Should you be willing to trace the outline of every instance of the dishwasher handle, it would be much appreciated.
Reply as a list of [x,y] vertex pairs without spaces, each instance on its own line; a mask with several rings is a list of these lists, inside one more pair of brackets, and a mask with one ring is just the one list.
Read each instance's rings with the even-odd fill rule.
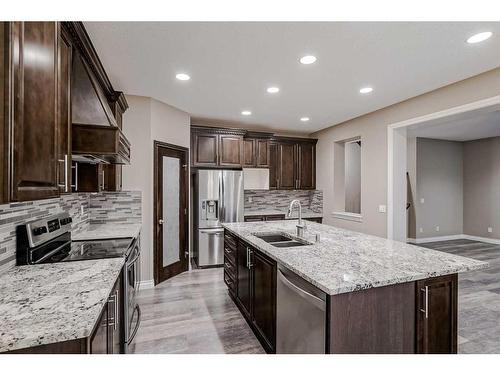
[[286,276],[279,268],[278,271],[278,276],[281,282],[287,286],[288,288],[292,290],[303,298],[310,302],[323,311],[327,310],[326,309],[326,302],[322,299],[312,294],[296,285],[291,281]]

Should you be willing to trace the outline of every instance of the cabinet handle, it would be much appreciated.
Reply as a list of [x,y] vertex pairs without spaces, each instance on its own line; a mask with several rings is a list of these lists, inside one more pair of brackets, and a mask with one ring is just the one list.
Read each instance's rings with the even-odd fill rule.
[[425,319],[428,319],[429,315],[429,308],[428,310],[429,304],[429,287],[427,286],[424,287],[426,288],[422,288],[420,292],[424,292],[424,309],[420,309],[420,313],[421,312],[425,314]]
[[103,168],[102,173],[102,190],[105,190],[105,172]]
[[68,156],[66,153],[64,156],[64,159],[59,159],[57,160],[61,163],[64,163],[64,184],[58,184],[60,188],[61,187],[65,189],[63,190],[68,193],[68,170],[67,166],[68,162]]
[[119,307],[119,291],[117,288],[115,291],[115,302],[114,300],[115,306],[115,311],[114,326],[114,330],[117,330],[118,328]]
[[246,265],[248,269],[249,267],[249,251],[250,251],[248,247],[246,247]]

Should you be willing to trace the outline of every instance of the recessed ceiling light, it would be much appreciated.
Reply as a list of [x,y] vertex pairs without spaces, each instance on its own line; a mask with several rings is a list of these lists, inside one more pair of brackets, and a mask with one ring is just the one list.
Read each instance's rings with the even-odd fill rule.
[[252,113],[251,111],[247,110],[243,110],[241,113],[242,115],[247,116],[251,115]]
[[306,64],[304,65],[312,64],[317,61],[317,58],[315,56],[311,55],[308,55],[301,57],[299,61],[301,62],[299,63]]
[[365,94],[369,93],[373,91],[373,88],[371,87],[363,87],[365,88],[361,88],[359,91],[360,93]]
[[310,120],[309,117],[303,117],[299,119],[301,120],[299,121],[306,122]]
[[277,87],[269,87],[268,89],[267,87],[267,92],[270,93],[277,93],[281,90]]
[[488,39],[492,36],[492,32],[486,31],[488,32],[483,32],[473,35],[467,39],[467,43],[472,44],[478,43],[484,41]]
[[179,73],[175,75],[178,80],[185,81],[190,80],[190,76],[187,74],[183,73]]

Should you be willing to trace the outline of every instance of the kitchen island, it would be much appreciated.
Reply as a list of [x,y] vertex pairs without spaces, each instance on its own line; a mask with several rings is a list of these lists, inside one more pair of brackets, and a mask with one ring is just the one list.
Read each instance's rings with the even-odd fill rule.
[[[283,221],[225,224],[225,268],[224,277],[231,296],[263,345],[268,352],[276,352],[277,335],[276,331],[277,277],[280,268],[292,273],[325,293],[325,316],[324,353],[455,353],[457,349],[457,273],[486,268],[487,263],[330,226],[308,222],[305,234],[302,238],[294,237],[297,221]],[[291,247],[278,247],[258,237],[266,234],[283,235],[302,242],[301,246]],[[309,316],[301,316],[304,321]]]

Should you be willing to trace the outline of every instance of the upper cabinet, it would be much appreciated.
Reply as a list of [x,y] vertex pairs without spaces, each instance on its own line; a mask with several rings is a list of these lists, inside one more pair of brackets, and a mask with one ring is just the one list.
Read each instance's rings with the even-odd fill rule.
[[[56,22],[14,22],[10,24],[9,37],[11,58],[9,62],[11,75],[8,89],[12,111],[10,122],[11,148],[8,152],[12,159],[10,166],[10,201],[21,201],[55,197],[59,195],[59,184],[64,178],[64,162],[59,162],[58,142],[59,116],[58,97],[58,86],[59,66],[58,62],[59,28]],[[60,93],[62,97],[69,92],[63,89]],[[60,68],[64,69],[64,62]]]
[[[98,156],[107,163],[128,163],[130,156],[130,144],[120,131],[121,118],[128,105],[122,93],[114,91],[81,22],[1,22],[0,27],[0,57],[2,61],[0,76],[0,122],[2,126],[0,133],[0,203],[51,198],[77,190],[75,156],[72,148],[79,137],[71,126],[74,122],[103,126],[110,130],[96,142],[107,147],[99,150]],[[94,94],[89,96],[82,87],[92,90]],[[113,175],[120,175],[119,171],[115,169]]]
[[287,190],[312,190],[316,188],[316,139],[279,137],[275,137],[270,148],[270,189]]
[[219,128],[191,125],[191,159],[193,167],[208,168],[269,168],[269,188],[276,190],[314,190],[316,186],[316,147],[317,139],[284,137],[275,136],[271,133],[259,132],[236,129]]
[[192,165],[196,167],[213,167],[236,168],[241,168],[243,164],[243,136],[246,131],[238,129],[224,129],[196,126],[191,126],[191,155]]

